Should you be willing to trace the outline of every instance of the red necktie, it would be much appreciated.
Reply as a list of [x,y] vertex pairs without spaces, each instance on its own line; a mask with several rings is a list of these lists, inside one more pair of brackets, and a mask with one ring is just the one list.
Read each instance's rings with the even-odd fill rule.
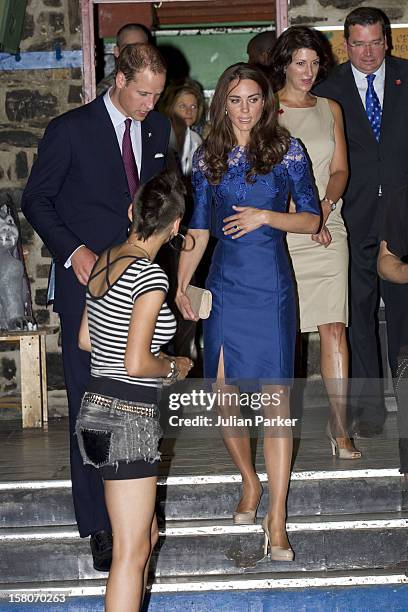
[[122,155],[127,178],[130,193],[132,200],[140,184],[138,170],[133,151],[130,133],[130,129],[132,121],[129,117],[125,121],[125,130],[122,142]]

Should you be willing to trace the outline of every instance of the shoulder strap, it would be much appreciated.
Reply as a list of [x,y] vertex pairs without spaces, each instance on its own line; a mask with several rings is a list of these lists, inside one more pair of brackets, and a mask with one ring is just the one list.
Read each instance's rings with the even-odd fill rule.
[[111,288],[111,284],[109,280],[109,274],[110,258],[111,250],[110,248],[107,252],[106,260],[106,264],[105,271],[106,269],[105,278],[107,284],[108,290]]
[[[107,286],[107,292],[112,286],[109,277],[109,270],[112,265],[121,260],[126,259],[132,259],[136,261],[144,258],[131,255],[123,255],[110,262],[111,249],[107,250],[106,265],[99,270],[95,273],[90,275],[88,282],[88,292],[91,297],[98,300],[98,297],[104,297],[102,296],[94,296],[90,289],[90,284],[92,280],[93,280],[101,274],[105,272],[105,278]],[[102,294],[105,295],[106,291]]]
[[[112,265],[118,261],[128,258],[133,258],[135,261],[139,259],[143,259],[143,257],[136,256],[130,255],[124,255],[119,257],[111,262],[109,261],[106,266],[104,266],[97,272],[89,277],[89,282],[98,276],[105,271],[111,265]],[[108,252],[110,255],[110,250]],[[108,262],[108,258],[107,256],[107,260]]]

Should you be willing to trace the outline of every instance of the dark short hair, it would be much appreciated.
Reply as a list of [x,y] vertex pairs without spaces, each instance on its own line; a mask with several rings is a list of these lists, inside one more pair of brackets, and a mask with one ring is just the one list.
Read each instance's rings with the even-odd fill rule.
[[119,55],[116,66],[116,71],[124,74],[127,83],[133,80],[136,73],[142,72],[147,69],[156,74],[166,73],[166,64],[163,57],[156,47],[147,43],[136,43],[127,45],[123,48]]
[[276,35],[275,31],[266,30],[268,31],[261,32],[252,37],[248,43],[247,48],[247,53],[251,49],[256,56],[266,51],[269,55],[271,51],[276,40]]
[[283,32],[277,40],[272,52],[270,71],[274,91],[280,90],[285,85],[286,77],[285,72],[287,67],[292,61],[294,52],[303,48],[314,50],[319,58],[320,62],[319,71],[316,80],[317,82],[323,80],[327,75],[328,69],[333,64],[333,60],[330,48],[330,44],[324,34],[314,29],[303,26],[292,26]]
[[186,189],[183,182],[177,173],[173,171],[166,170],[151,179],[140,188],[136,194],[132,208],[133,217],[132,232],[135,233],[138,239],[145,240],[155,233],[160,233],[170,226],[169,225],[177,219],[183,217],[185,209],[185,199]]
[[139,31],[144,33],[146,37],[146,43],[150,43],[152,38],[150,30],[142,24],[136,23],[129,23],[122,26],[118,31],[116,35],[116,45],[120,48],[122,45],[121,40],[122,36],[128,32],[135,31]]
[[344,38],[348,41],[350,34],[350,27],[356,25],[366,26],[373,25],[380,23],[384,37],[386,36],[386,25],[383,13],[378,8],[363,7],[359,7],[350,12],[347,16],[344,23]]

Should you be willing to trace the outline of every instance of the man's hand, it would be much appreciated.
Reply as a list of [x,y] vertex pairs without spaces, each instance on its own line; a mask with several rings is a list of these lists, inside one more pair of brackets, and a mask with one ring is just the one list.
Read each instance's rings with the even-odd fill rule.
[[71,264],[74,272],[79,282],[83,285],[87,285],[88,280],[92,269],[95,263],[98,258],[97,255],[90,250],[86,246],[82,246],[71,256]]

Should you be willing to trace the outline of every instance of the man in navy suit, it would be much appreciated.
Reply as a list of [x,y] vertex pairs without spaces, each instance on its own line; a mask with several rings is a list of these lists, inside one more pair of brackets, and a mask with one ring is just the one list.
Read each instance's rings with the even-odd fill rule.
[[[122,242],[126,239],[128,224],[128,210],[138,183],[144,183],[164,168],[170,130],[169,121],[153,109],[165,85],[166,71],[164,60],[156,48],[148,44],[133,44],[124,48],[119,56],[115,84],[106,94],[79,108],[68,112],[51,121],[39,146],[38,155],[22,198],[22,210],[51,253],[55,262],[55,288],[54,309],[60,316],[64,372],[69,404],[71,444],[71,472],[74,506],[80,537],[90,536],[95,569],[107,571],[110,565],[112,541],[110,525],[104,502],[103,484],[97,470],[83,465],[74,433],[75,423],[81,400],[90,376],[90,356],[78,348],[78,332],[85,302],[86,285],[92,268],[98,256],[108,247]],[[127,168],[129,151],[138,168],[131,181]],[[126,138],[126,154],[122,159],[122,147]]]
[[380,381],[380,371],[377,312],[380,289],[386,308],[389,359],[391,366],[396,362],[398,351],[398,331],[395,326],[399,318],[393,315],[399,307],[400,299],[392,283],[382,282],[380,288],[376,265],[380,242],[380,231],[384,207],[392,192],[408,182],[408,61],[386,55],[387,48],[386,27],[382,11],[373,8],[361,7],[352,11],[346,18],[344,27],[345,45],[350,60],[336,67],[327,79],[315,88],[316,94],[336,100],[343,107],[346,137],[348,146],[350,177],[344,197],[343,213],[349,234],[350,260],[350,327],[352,390],[351,405],[353,431],[367,438],[381,432],[385,418],[385,410]]

